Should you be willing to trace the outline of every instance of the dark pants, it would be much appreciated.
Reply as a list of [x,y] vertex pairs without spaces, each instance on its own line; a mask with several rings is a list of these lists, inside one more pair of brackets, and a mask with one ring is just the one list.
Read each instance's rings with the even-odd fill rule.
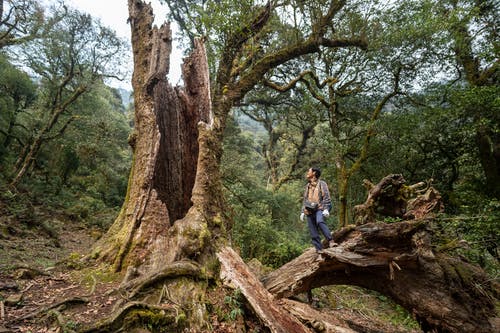
[[306,215],[307,217],[308,226],[312,241],[313,244],[317,251],[322,249],[321,239],[319,232],[320,230],[324,236],[329,242],[332,238],[331,233],[328,227],[325,223],[325,221],[321,210],[317,210],[316,212],[309,215]]

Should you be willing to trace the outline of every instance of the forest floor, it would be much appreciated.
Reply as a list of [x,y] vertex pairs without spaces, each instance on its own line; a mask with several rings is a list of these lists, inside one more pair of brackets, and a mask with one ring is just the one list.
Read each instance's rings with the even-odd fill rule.
[[[111,315],[119,297],[116,293],[107,293],[118,288],[121,276],[83,265],[80,261],[103,231],[95,228],[88,228],[63,216],[46,215],[43,224],[31,225],[0,213],[0,333],[13,332],[31,333],[40,332],[77,332],[79,328],[95,323],[96,319]],[[421,332],[413,327],[391,322],[397,310],[390,309],[375,295],[370,295],[351,288],[331,291],[322,288],[315,291],[315,306],[323,311],[330,311],[355,331],[361,332],[408,333]],[[245,326],[248,332],[268,332],[255,320],[249,319],[243,325],[229,316],[224,320],[213,318],[213,332],[236,332],[238,326]],[[224,303],[225,295],[210,295],[218,299],[212,301],[229,313],[231,309]],[[337,300],[332,310],[326,300],[333,297]],[[150,332],[147,330],[138,330],[135,332]],[[345,306],[348,298],[351,303]]]

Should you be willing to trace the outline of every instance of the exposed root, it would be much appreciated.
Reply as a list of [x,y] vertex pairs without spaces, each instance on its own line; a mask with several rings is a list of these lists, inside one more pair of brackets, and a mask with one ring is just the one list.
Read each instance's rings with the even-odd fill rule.
[[173,330],[183,324],[179,319],[185,318],[184,314],[178,307],[170,306],[160,306],[139,302],[129,302],[109,317],[95,326],[87,328],[81,331],[82,333],[89,332],[89,333],[126,331],[139,325],[145,323],[152,323],[159,326],[168,327]]
[[63,315],[58,311],[53,309],[54,310],[50,310],[47,314],[48,317],[52,316],[56,317],[57,322],[62,331],[68,333],[72,333],[76,332],[68,327],[67,328],[66,322],[64,319]]
[[130,291],[127,296],[130,299],[137,295],[141,291],[150,286],[160,282],[168,278],[175,278],[185,276],[200,278],[204,278],[201,268],[197,263],[189,261],[179,261],[157,271],[155,271],[147,275],[131,281],[121,286],[117,291]]
[[17,273],[15,273],[15,277],[19,279],[33,279],[38,276],[50,276],[50,274],[45,271],[39,269],[35,267],[32,267],[28,265],[21,264],[16,266],[12,269]]
[[24,316],[20,317],[14,319],[13,322],[16,322],[24,320],[33,318],[45,313],[48,313],[50,310],[58,308],[64,305],[78,304],[83,303],[89,303],[88,299],[79,297],[74,297],[72,298],[66,299],[48,306],[44,307],[41,308],[35,311]]

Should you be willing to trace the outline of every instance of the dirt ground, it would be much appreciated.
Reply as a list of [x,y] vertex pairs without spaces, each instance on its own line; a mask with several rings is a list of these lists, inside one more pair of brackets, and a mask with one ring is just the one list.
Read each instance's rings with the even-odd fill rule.
[[[78,322],[92,322],[92,318],[98,311],[100,316],[111,312],[112,296],[103,296],[107,290],[115,288],[116,282],[103,283],[102,278],[92,275],[92,270],[81,270],[82,266],[80,260],[90,248],[100,231],[93,229],[82,228],[80,224],[51,217],[49,226],[30,226],[4,217],[0,221],[0,332],[61,332],[61,324],[70,327]],[[60,310],[69,304],[73,304],[74,317],[69,320],[60,316]],[[65,321],[51,328],[53,321]]]
[[[78,332],[83,327],[92,326],[97,320],[111,316],[120,297],[115,291],[123,277],[116,274],[106,273],[96,267],[89,267],[83,264],[81,260],[87,253],[102,231],[97,229],[83,228],[82,224],[54,216],[46,217],[51,225],[31,226],[0,215],[0,333],[12,332],[33,333],[47,333]],[[346,308],[337,308],[333,314],[348,324],[351,328],[360,332],[415,332],[363,315]],[[250,309],[245,310],[247,321],[212,317],[212,332],[238,332],[243,325],[247,332],[267,332],[252,315],[248,315]],[[228,314],[233,310],[224,302],[226,294],[210,295],[210,301]],[[146,329],[135,332],[151,332]]]

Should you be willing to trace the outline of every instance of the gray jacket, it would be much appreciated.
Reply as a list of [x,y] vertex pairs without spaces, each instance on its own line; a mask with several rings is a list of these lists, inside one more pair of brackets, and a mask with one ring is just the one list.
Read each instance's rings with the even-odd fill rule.
[[[325,181],[321,180],[318,180],[319,186],[319,197],[320,195],[319,209],[323,210],[327,208],[330,212],[332,205],[332,203],[329,190],[327,185]],[[303,199],[302,212],[304,212],[304,202],[307,200],[310,183],[308,182],[305,186],[304,194],[303,195]]]

